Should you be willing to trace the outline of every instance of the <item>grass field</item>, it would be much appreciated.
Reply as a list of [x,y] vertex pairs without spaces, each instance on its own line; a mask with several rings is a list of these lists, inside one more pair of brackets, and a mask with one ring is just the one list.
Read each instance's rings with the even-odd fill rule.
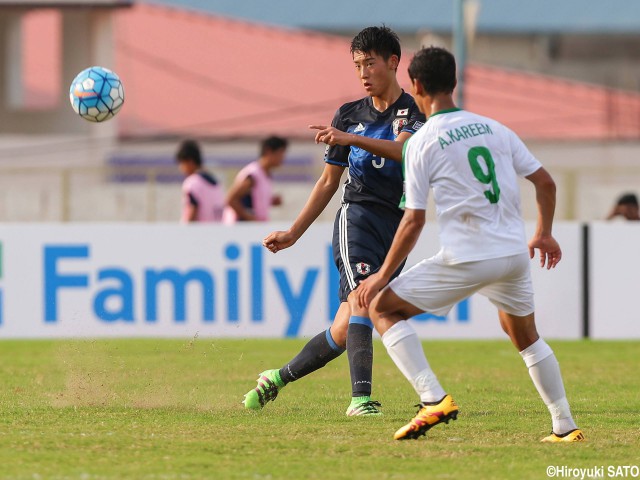
[[280,478],[346,478],[545,479],[547,466],[600,467],[640,464],[640,376],[637,371],[640,342],[549,342],[556,351],[576,419],[588,438],[587,443],[566,445],[539,444],[539,440],[551,430],[548,412],[536,393],[518,353],[505,341],[437,341],[425,343],[431,364],[461,408],[458,421],[439,426],[418,441],[394,442],[391,434],[414,415],[417,397],[388,357],[380,343],[375,344],[374,397],[383,403],[383,418],[347,418],[344,414],[350,395],[347,361],[344,355],[318,373],[286,387],[279,398],[260,413],[246,412],[240,403],[244,393],[254,386],[256,374],[266,368],[280,366],[304,345],[301,340],[233,340],[197,339],[191,340],[0,341],[0,479],[105,478],[180,479],[211,478],[275,479]]

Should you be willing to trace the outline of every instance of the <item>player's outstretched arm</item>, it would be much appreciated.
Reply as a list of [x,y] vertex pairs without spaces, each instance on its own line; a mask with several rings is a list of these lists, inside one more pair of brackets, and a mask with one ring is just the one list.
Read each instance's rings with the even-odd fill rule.
[[562,258],[562,254],[561,249],[558,243],[552,235],[552,229],[556,200],[556,186],[554,181],[550,174],[542,167],[526,178],[533,183],[536,191],[536,199],[538,211],[536,230],[533,237],[529,242],[529,249],[530,257],[534,258],[535,250],[539,250],[540,264],[541,267],[554,268]]
[[305,205],[292,225],[287,231],[278,231],[270,233],[263,241],[263,245],[273,253],[291,246],[299,239],[325,208],[339,187],[344,167],[329,164],[325,164],[323,172],[314,187]]
[[331,126],[317,125],[310,125],[308,128],[318,130],[315,137],[315,143],[324,143],[331,146],[337,145],[348,146],[354,146],[366,150],[374,155],[399,162],[402,162],[402,151],[404,142],[411,137],[411,133],[407,132],[401,132],[395,140],[386,140],[348,133]]

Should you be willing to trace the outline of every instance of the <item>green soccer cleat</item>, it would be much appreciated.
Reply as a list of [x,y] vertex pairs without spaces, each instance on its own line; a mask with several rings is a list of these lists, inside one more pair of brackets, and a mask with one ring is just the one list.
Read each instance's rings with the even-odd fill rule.
[[375,416],[382,415],[382,412],[377,408],[382,406],[378,401],[372,401],[369,396],[364,396],[360,397],[353,397],[351,403],[348,408],[346,412],[346,416]]
[[259,410],[263,408],[265,404],[276,399],[280,389],[281,389],[285,386],[280,377],[278,368],[262,372],[257,379],[257,387],[245,394],[243,402],[246,409],[255,410]]

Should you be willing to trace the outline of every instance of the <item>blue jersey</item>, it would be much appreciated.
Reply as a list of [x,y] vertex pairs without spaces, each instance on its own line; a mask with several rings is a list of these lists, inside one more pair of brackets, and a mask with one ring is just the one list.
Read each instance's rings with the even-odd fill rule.
[[[335,145],[326,149],[325,162],[330,164],[348,167],[348,177],[344,186],[342,203],[368,203],[388,207],[402,214],[398,206],[403,194],[403,179],[401,163],[376,156],[361,148]],[[419,110],[411,96],[404,91],[396,102],[383,112],[376,111],[370,96],[342,105],[335,114],[332,124],[337,129],[350,133],[379,139],[394,140],[402,132],[414,133],[425,123],[425,117]]]

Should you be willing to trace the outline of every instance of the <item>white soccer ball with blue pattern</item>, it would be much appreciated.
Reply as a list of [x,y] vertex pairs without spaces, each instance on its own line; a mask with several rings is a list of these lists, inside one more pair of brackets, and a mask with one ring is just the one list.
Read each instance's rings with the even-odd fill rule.
[[98,66],[94,66],[81,71],[73,81],[70,88],[70,101],[74,111],[84,119],[93,122],[102,122],[110,119],[117,114],[124,104],[124,90],[120,78],[112,71],[106,68]]

